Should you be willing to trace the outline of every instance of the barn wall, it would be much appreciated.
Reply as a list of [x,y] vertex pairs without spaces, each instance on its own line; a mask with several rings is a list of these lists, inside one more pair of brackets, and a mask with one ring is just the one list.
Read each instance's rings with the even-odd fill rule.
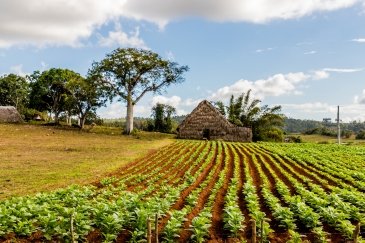
[[0,122],[13,123],[18,123],[22,121],[22,119],[20,115],[16,109],[15,107],[11,106],[0,106]]

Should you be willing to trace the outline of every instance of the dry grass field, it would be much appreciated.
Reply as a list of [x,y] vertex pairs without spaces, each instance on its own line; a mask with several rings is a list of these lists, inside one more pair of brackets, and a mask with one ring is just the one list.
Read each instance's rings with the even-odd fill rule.
[[96,181],[107,174],[131,161],[143,156],[172,142],[172,136],[155,133],[140,133],[138,137],[122,136],[118,129],[96,127],[90,132],[81,132],[77,130],[67,130],[58,128],[23,124],[18,125],[0,124],[0,199],[18,195],[27,195],[42,191],[46,191],[76,183],[84,184]]
[[[332,137],[314,134],[312,135],[308,135],[300,134],[298,135],[302,138],[303,142],[314,143],[322,143],[335,144],[337,143],[337,139],[336,137]],[[355,135],[353,135],[349,138],[341,138],[341,143],[346,144],[361,145],[365,145],[365,141],[363,140],[359,140],[355,139]]]

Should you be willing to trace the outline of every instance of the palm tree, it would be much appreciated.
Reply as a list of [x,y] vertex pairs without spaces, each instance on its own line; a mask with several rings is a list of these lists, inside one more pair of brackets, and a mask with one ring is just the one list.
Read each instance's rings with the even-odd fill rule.
[[282,128],[284,124],[284,115],[280,113],[281,111],[281,106],[268,107],[267,105],[260,107],[261,100],[251,97],[251,89],[236,98],[232,95],[228,106],[224,106],[223,102],[219,101],[215,103],[218,109],[223,115],[227,115],[230,122],[239,126],[251,127],[253,134],[253,141],[281,141],[283,136]]

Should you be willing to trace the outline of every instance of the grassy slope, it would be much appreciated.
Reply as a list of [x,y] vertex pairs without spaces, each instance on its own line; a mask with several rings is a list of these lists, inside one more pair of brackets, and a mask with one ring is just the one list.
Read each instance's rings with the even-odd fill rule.
[[71,130],[65,130],[49,127],[29,125],[20,125],[0,124],[0,199],[11,196],[29,194],[41,191],[49,190],[75,183],[89,183],[99,179],[119,167],[137,158],[145,155],[150,151],[160,148],[172,142],[172,136],[151,133],[149,134],[141,134],[138,140],[134,137],[123,136],[119,135],[121,131],[111,128],[94,128],[90,133]]

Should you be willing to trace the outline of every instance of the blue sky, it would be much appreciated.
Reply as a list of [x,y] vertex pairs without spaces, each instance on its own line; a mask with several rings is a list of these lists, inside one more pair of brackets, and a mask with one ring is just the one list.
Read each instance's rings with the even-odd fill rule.
[[[292,118],[321,120],[325,117],[335,118],[337,105],[341,106],[342,121],[365,120],[365,0],[259,0],[202,0],[198,1],[188,0],[102,0],[55,0],[51,1],[37,0],[5,0],[0,2],[0,74],[14,73],[25,75],[36,70],[45,70],[52,67],[68,68],[85,75],[92,62],[101,60],[106,54],[119,47],[133,47],[149,49],[190,68],[185,83],[170,87],[162,94],[147,94],[135,107],[135,116],[150,116],[152,104],[161,102],[176,106],[179,115],[189,113],[202,99],[226,101],[231,94],[238,95],[251,89],[256,97],[262,99],[262,104],[281,105],[283,113]],[[125,117],[125,104],[115,102],[99,110],[100,116],[108,118]]]

